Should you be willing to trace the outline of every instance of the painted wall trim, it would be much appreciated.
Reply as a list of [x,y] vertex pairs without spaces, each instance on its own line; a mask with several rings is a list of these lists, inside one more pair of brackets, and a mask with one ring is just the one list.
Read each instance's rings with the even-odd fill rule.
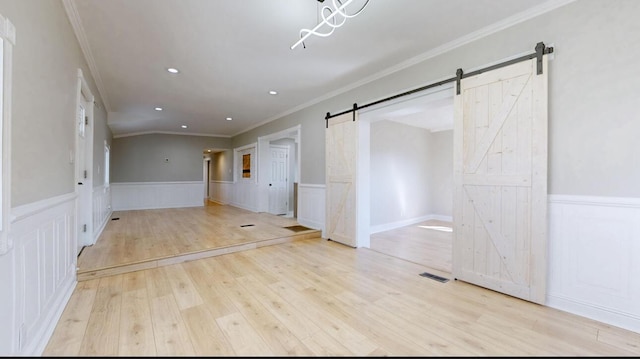
[[113,135],[113,139],[119,138],[136,136],[152,134],[162,134],[177,135],[194,136],[213,137],[230,138],[233,136],[223,135],[212,134],[192,133],[181,132],[163,131],[145,131],[139,132]]
[[27,217],[47,210],[59,205],[63,203],[71,200],[75,200],[77,196],[75,192],[71,192],[66,194],[42,200],[19,206],[12,208],[11,213],[11,219],[10,219],[12,223],[23,219]]
[[110,106],[106,90],[105,88],[93,55],[77,9],[73,0],[62,0],[65,10],[84,56],[96,85],[104,106],[107,111],[110,111]]
[[623,207],[636,208],[640,208],[640,198],[611,197],[589,196],[567,195],[553,195],[549,194],[548,199],[549,203],[577,204],[580,205],[607,206]]

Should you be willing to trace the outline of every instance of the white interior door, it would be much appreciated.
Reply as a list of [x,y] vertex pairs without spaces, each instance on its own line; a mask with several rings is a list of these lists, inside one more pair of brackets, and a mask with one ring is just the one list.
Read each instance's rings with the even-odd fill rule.
[[326,202],[325,229],[327,238],[352,247],[357,247],[356,227],[357,223],[356,184],[358,137],[357,112],[334,117],[328,119],[328,126],[326,132]]
[[546,293],[547,239],[547,59],[543,57],[543,74],[536,74],[536,59],[525,61],[461,80],[461,93],[454,98],[454,207],[453,274],[455,278],[533,302],[544,304]]
[[270,148],[270,157],[271,161],[270,168],[269,195],[269,213],[277,215],[286,214],[288,211],[288,201],[289,195],[288,188],[289,160],[289,148],[285,146],[271,145]]
[[92,161],[91,141],[92,131],[89,130],[92,123],[92,116],[93,96],[85,89],[81,86],[76,116],[76,164],[75,168],[76,176],[77,209],[77,254],[79,254],[83,247],[93,244],[92,231],[92,182],[90,170]]

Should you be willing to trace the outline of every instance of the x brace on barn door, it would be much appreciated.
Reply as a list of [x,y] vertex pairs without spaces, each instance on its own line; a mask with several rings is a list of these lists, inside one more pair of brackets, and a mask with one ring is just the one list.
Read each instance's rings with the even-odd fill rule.
[[543,73],[542,62],[542,57],[547,54],[553,53],[554,47],[546,47],[543,42],[539,42],[535,47],[535,52],[531,54],[526,55],[491,66],[468,73],[464,73],[460,67],[456,72],[456,76],[451,78],[430,84],[405,92],[395,95],[360,106],[355,103],[353,104],[353,108],[331,115],[328,111],[325,118],[326,124],[326,128],[328,128],[328,119],[348,113],[353,111],[355,120],[355,111],[408,95],[443,85],[450,82],[456,82],[456,93],[460,95],[460,81],[464,78],[473,76],[492,70],[535,58],[537,59],[537,74],[539,75]]

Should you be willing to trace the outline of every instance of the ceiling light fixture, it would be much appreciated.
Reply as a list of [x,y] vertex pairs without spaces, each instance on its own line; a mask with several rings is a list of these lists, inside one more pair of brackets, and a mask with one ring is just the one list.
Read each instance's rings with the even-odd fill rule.
[[233,119],[231,117],[227,117],[226,119],[227,121],[231,121]]
[[277,95],[277,91],[275,91],[271,90],[270,92],[269,90],[269,94],[273,95]]
[[185,129],[188,127],[185,125],[180,126],[184,129]]
[[[362,12],[369,2],[369,0],[366,0],[362,6],[358,11],[351,15],[346,13],[345,8],[354,0],[332,0],[333,8],[329,6],[323,6],[320,11],[320,15],[323,19],[312,29],[301,29],[300,34],[301,38],[294,44],[290,47],[293,49],[297,46],[302,43],[304,49],[305,48],[304,41],[311,35],[315,35],[321,37],[328,37],[334,32],[335,28],[341,27],[345,22],[347,18],[351,18],[357,16]],[[328,27],[320,32],[319,29],[324,26]],[[321,3],[325,0],[316,0]],[[338,15],[338,21],[336,18]]]
[[160,107],[156,107],[155,110],[157,111],[161,111],[164,109]]
[[171,73],[174,73],[175,74],[179,72],[179,70],[175,68],[168,68],[167,71]]

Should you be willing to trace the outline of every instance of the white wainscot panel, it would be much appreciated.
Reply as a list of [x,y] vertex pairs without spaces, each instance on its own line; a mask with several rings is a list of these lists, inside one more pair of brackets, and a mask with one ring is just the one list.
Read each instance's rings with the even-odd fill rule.
[[14,268],[15,298],[16,302],[14,320],[11,324],[15,333],[19,333],[16,339],[15,350],[19,355],[30,356],[37,356],[41,354],[49,339],[75,286],[76,281],[75,208],[76,194],[69,194],[11,209],[12,219],[10,233],[13,243]]
[[326,186],[324,185],[306,184],[298,184],[298,204],[297,221],[302,225],[318,230],[322,230],[322,236],[325,237],[325,198]]
[[230,199],[230,204],[236,207],[242,208],[254,212],[258,212],[258,205],[257,201],[258,197],[258,185],[254,181],[240,180],[232,184],[232,195]]
[[548,305],[560,309],[634,331],[640,332],[640,254],[640,199],[551,195],[549,203],[549,244]]
[[229,181],[210,181],[210,189],[209,193],[210,195],[209,200],[221,204],[226,205],[232,203],[233,187],[233,182]]
[[93,227],[94,231],[93,236],[93,243],[95,243],[107,224],[112,213],[111,204],[111,193],[110,186],[100,186],[93,189]]
[[185,181],[183,182],[138,182],[116,183],[111,184],[112,207],[113,211],[167,208],[196,207],[204,205],[203,193],[204,187],[204,182],[200,181]]

